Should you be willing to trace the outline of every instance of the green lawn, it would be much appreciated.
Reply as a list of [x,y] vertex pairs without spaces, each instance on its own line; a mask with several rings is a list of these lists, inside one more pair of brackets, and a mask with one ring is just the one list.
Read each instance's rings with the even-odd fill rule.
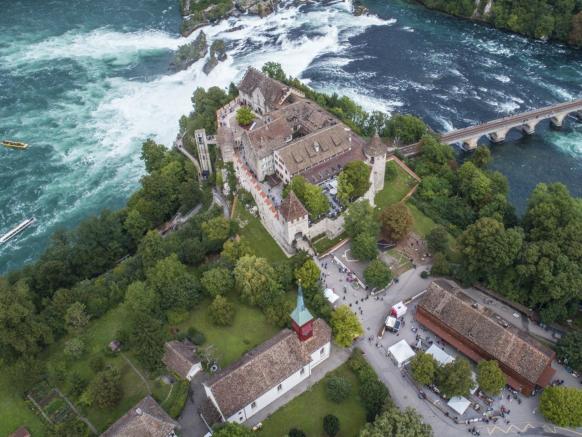
[[319,256],[324,253],[343,240],[347,238],[346,232],[342,232],[339,236],[333,239],[330,239],[324,236],[319,238],[315,241],[312,241],[312,245]]
[[[338,417],[340,421],[340,431],[337,437],[356,437],[366,421],[365,411],[360,402],[358,394],[359,382],[351,370],[345,364],[329,374],[321,381],[316,384],[310,389],[277,411],[263,422],[263,429],[260,434],[271,437],[284,437],[291,428],[295,427],[304,431],[308,437],[321,437],[325,436],[323,429],[323,417],[328,414],[332,414]],[[352,385],[352,396],[340,404],[329,401],[325,394],[325,382],[328,376],[338,374],[348,379]]]
[[380,210],[389,205],[399,202],[410,190],[417,182],[405,171],[398,165],[392,161],[385,165],[396,168],[397,174],[396,178],[390,181],[386,181],[383,190],[377,193],[374,200],[376,205]]
[[13,432],[19,427],[23,425],[27,427],[33,436],[40,436],[44,434],[45,426],[43,421],[30,410],[28,406],[21,397],[14,393],[10,383],[4,372],[1,372],[0,377],[0,436],[6,436]]
[[413,218],[413,229],[416,233],[422,237],[426,237],[434,227],[438,226],[432,219],[428,217],[414,205],[410,203],[407,203],[407,206]]
[[254,250],[257,256],[263,257],[272,262],[283,261],[287,259],[287,257],[263,226],[259,219],[255,217],[246,210],[243,205],[237,202],[235,218],[246,224],[239,232],[241,238],[247,241]]
[[[264,315],[259,309],[250,307],[235,300],[236,315],[232,326],[218,327],[211,323],[207,310],[209,302],[203,301],[191,314],[188,320],[179,325],[179,328],[185,331],[191,326],[205,334],[207,340],[204,346],[211,344],[217,349],[219,363],[223,367],[227,366],[241,357],[244,353],[262,343],[276,334],[279,330],[274,326],[268,323]],[[234,300],[232,296],[228,296],[230,300]]]

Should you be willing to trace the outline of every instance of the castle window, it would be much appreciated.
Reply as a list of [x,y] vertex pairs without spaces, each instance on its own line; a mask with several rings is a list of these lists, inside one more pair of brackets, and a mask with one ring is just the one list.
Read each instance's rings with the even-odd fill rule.
[[320,356],[323,356],[325,352],[325,347],[323,348],[321,348],[320,352]]
[[282,384],[279,384],[277,388],[277,392],[278,390],[280,392],[282,389]]
[[300,375],[303,375],[305,372],[305,368],[302,368],[300,371]]
[[256,402],[252,402],[251,404],[251,408],[254,408],[252,409],[256,408]]

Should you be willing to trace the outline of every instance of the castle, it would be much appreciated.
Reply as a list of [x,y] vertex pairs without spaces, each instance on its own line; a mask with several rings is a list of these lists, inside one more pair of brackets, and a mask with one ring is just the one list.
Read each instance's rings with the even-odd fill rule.
[[[259,215],[265,227],[287,254],[294,253],[296,243],[304,238],[309,239],[324,234],[329,238],[336,238],[343,230],[343,217],[326,217],[314,223],[309,220],[307,210],[292,192],[277,206],[266,192],[262,183],[265,179],[274,177],[286,184],[296,175],[304,176],[310,183],[319,184],[335,177],[348,162],[358,160],[366,162],[371,168],[369,190],[362,196],[374,206],[374,197],[384,186],[384,182],[387,148],[376,134],[370,141],[364,140],[336,117],[306,97],[299,91],[267,76],[253,68],[249,68],[238,86],[239,92],[237,99],[218,111],[218,141],[224,160],[232,160],[240,186],[252,194],[258,208]],[[250,127],[244,129],[227,121],[236,108],[244,105],[250,107],[258,117]]]

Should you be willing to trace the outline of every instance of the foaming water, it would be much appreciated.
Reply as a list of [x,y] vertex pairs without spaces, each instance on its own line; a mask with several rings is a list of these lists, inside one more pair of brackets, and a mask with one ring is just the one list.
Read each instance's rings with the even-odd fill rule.
[[[581,95],[582,55],[565,48],[536,42],[430,12],[409,2],[370,0],[371,16],[353,17],[350,2],[281,6],[277,12],[263,19],[246,15],[204,28],[210,42],[218,38],[225,40],[228,57],[207,76],[202,71],[205,60],[198,61],[185,71],[175,72],[168,68],[176,47],[197,37],[199,30],[186,39],[176,35],[180,20],[174,0],[138,0],[130,7],[116,0],[101,0],[81,7],[72,0],[53,0],[50,7],[40,4],[38,17],[30,17],[27,1],[9,3],[9,22],[0,15],[0,27],[13,30],[0,36],[0,136],[29,142],[32,146],[28,151],[0,150],[0,232],[10,229],[25,217],[35,216],[39,224],[0,249],[0,272],[13,269],[38,256],[57,227],[72,227],[82,219],[104,208],[119,208],[136,188],[144,168],[139,158],[141,141],[149,137],[170,146],[177,132],[179,117],[191,110],[191,95],[196,87],[225,86],[240,79],[248,66],[259,67],[270,60],[281,63],[286,72],[323,91],[350,96],[369,111],[410,112],[420,115],[437,131],[446,131]],[[539,181],[564,181],[577,195],[582,195],[582,128],[570,120],[561,132],[551,131],[543,123],[534,136],[523,138],[513,132],[506,144],[493,147],[496,168],[509,175],[512,199],[521,210],[532,187]]]

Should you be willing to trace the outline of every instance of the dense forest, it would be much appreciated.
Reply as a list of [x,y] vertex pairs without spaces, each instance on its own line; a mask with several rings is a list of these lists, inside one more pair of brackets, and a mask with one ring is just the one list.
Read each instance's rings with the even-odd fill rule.
[[551,39],[569,43],[578,46],[582,45],[582,0],[480,0],[476,2],[472,0],[419,0],[428,7],[439,10],[456,16],[481,20],[488,22],[496,27],[539,39]]

